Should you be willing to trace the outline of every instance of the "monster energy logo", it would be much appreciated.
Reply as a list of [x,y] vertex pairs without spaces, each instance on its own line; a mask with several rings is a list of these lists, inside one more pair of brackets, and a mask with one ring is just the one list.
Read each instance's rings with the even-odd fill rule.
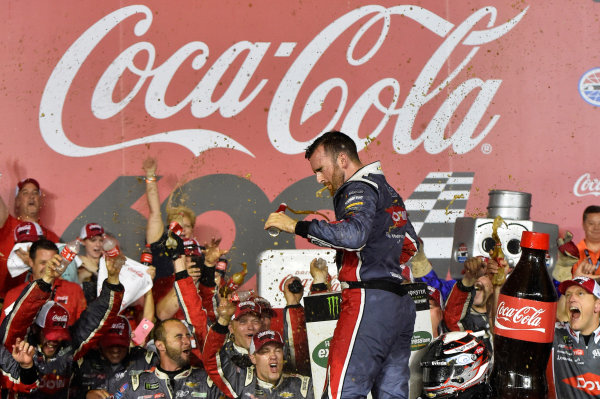
[[339,296],[331,296],[327,298],[329,313],[332,318],[335,318],[339,316],[339,303],[340,299]]

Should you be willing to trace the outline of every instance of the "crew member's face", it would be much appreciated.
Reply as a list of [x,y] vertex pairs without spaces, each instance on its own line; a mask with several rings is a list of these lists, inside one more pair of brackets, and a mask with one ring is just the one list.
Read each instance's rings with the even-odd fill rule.
[[32,274],[33,280],[39,279],[43,276],[46,266],[49,262],[57,253],[58,251],[39,248],[35,254],[35,259],[30,259],[30,265],[32,269]]
[[184,216],[180,218],[179,223],[180,223],[182,228],[183,228],[182,234],[182,238],[185,239],[189,239],[193,238],[193,226],[191,220],[186,216]]
[[103,242],[103,237],[99,235],[83,240],[83,245],[85,249],[85,252],[87,256],[93,259],[98,259],[102,256],[103,252],[102,248]]
[[252,355],[250,355],[250,359],[255,366],[257,377],[261,380],[272,384],[276,384],[282,374],[283,364],[283,347],[279,344],[273,342],[264,345],[261,349]]
[[478,278],[474,285],[476,292],[475,296],[473,300],[473,306],[483,306],[493,292],[493,286],[491,281],[489,277],[486,275]]
[[113,345],[109,346],[101,346],[101,350],[103,355],[110,363],[114,365],[118,364],[123,361],[127,355],[128,351],[127,347],[119,345]]
[[338,163],[339,155],[337,159],[333,159],[331,155],[326,152],[324,146],[320,145],[315,150],[309,159],[310,164],[313,171],[316,175],[317,181],[321,184],[328,187],[328,188],[332,197],[345,181],[344,173]]
[[190,365],[191,347],[191,336],[188,330],[183,323],[174,320],[167,323],[166,327],[166,342],[164,342],[164,352],[159,349],[161,358],[165,356],[172,360],[176,364],[178,368],[184,368]]
[[591,213],[586,216],[586,220],[583,223],[583,228],[585,236],[588,241],[595,242],[600,242],[600,213]]
[[39,213],[41,206],[41,195],[36,186],[32,183],[26,183],[15,198],[15,206],[17,217],[29,217],[36,221],[39,217]]
[[46,357],[51,358],[55,356],[58,350],[60,343],[60,341],[52,340],[47,340],[44,335],[43,333],[40,333],[41,338],[40,339],[40,343],[42,351]]
[[579,332],[584,335],[589,335],[598,327],[600,320],[600,300],[578,285],[573,285],[567,289],[565,293],[567,310],[569,317],[569,323],[572,329]]
[[261,327],[261,319],[255,314],[251,313],[242,316],[237,320],[232,320],[229,326],[229,329],[233,336],[235,344],[248,350],[254,334],[260,331]]

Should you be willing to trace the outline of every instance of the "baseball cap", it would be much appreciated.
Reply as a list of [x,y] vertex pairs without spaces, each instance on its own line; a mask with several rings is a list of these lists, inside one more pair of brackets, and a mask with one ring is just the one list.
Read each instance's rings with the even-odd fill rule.
[[239,320],[243,316],[247,314],[254,314],[258,316],[260,315],[260,306],[251,300],[246,301],[240,302],[237,306],[232,320]]
[[577,285],[583,288],[588,292],[598,298],[600,298],[600,286],[595,280],[586,277],[580,276],[581,277],[576,277],[571,280],[564,281],[560,284],[558,288],[560,293],[565,295],[566,290],[573,285]]
[[444,305],[442,300],[441,293],[437,288],[427,285],[428,297],[430,299],[434,300],[437,304],[439,306],[443,309]]
[[283,346],[284,344],[283,340],[281,336],[278,332],[270,330],[265,330],[254,335],[250,344],[249,350],[249,354],[253,354],[261,350],[266,344],[271,343],[275,343]]
[[89,223],[82,227],[80,234],[80,239],[83,240],[87,239],[104,234],[104,230],[102,226],[96,223]]
[[40,239],[44,235],[43,231],[41,227],[38,223],[34,222],[21,222],[15,227],[14,234],[15,243],[30,242],[34,242]]
[[114,346],[119,346],[130,347],[131,331],[130,325],[128,319],[124,316],[120,315],[108,321],[110,326],[108,332],[102,335],[99,342],[101,346],[107,347]]
[[31,183],[36,186],[41,195],[41,190],[40,185],[37,180],[36,180],[32,178],[27,178],[18,182],[15,191],[15,197],[17,196],[25,184],[30,183]]
[[275,312],[272,307],[269,301],[266,299],[262,297],[258,296],[254,300],[256,304],[260,307],[261,316],[272,317],[270,318],[275,317]]
[[48,341],[53,341],[69,340],[71,339],[68,327],[69,313],[62,305],[53,301],[48,301],[43,305],[36,318],[34,323],[42,328],[42,333]]

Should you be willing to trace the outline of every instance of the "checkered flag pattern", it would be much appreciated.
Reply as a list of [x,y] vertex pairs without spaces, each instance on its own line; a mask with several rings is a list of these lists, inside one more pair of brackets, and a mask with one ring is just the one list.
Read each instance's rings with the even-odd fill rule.
[[425,253],[431,262],[438,276],[442,278],[446,277],[450,266],[455,222],[457,217],[464,217],[466,207],[474,177],[474,172],[430,172],[405,202],[406,209],[418,235],[423,239],[425,247]]

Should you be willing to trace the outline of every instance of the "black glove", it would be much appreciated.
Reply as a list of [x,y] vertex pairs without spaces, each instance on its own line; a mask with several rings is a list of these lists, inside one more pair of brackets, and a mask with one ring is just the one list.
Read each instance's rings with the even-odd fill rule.
[[169,231],[168,231],[160,238],[160,243],[161,249],[164,249],[164,251],[171,259],[175,260],[185,254],[184,242],[182,238],[175,234]]

